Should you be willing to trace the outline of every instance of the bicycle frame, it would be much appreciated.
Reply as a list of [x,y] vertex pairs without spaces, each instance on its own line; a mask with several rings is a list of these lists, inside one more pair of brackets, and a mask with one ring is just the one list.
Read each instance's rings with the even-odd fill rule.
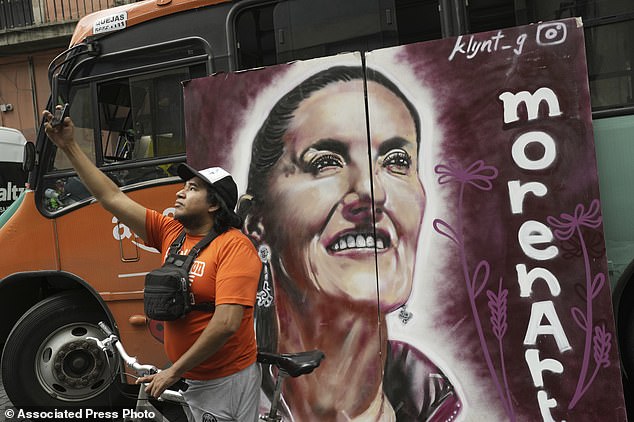
[[[280,422],[282,418],[278,411],[284,381],[288,376],[297,377],[310,373],[318,366],[325,355],[320,350],[314,350],[290,354],[279,354],[259,352],[257,359],[258,363],[277,366],[278,372],[274,393],[269,412],[265,415],[260,415],[260,420],[267,422]],[[119,339],[104,322],[97,323],[107,337],[103,341],[93,337],[87,337],[95,342],[105,354],[116,351],[128,367],[134,369],[139,377],[160,372],[157,366],[139,363],[137,359],[128,354]],[[137,395],[136,408],[136,413],[144,421],[148,420],[161,421],[166,419],[161,411],[154,406],[145,390],[145,384],[142,384]],[[163,392],[157,400],[162,401],[167,401],[181,405],[188,418],[192,417],[191,412],[180,391],[168,389]],[[187,389],[187,384],[182,380],[173,386],[183,391]],[[139,420],[134,416],[131,420]]]

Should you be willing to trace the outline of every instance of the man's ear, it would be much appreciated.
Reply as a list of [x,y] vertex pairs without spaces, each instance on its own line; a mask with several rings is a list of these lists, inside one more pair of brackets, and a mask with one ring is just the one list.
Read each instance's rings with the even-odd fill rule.
[[220,205],[216,204],[217,205],[209,205],[208,212],[211,213],[212,213],[220,209]]

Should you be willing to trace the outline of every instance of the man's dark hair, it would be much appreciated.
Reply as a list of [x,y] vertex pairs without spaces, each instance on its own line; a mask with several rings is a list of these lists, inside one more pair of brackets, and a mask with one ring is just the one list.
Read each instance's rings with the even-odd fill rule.
[[211,205],[218,205],[219,209],[214,214],[214,230],[218,235],[226,231],[231,227],[240,229],[242,226],[242,218],[228,208],[225,202],[213,187],[206,185],[207,197],[206,195],[207,202]]

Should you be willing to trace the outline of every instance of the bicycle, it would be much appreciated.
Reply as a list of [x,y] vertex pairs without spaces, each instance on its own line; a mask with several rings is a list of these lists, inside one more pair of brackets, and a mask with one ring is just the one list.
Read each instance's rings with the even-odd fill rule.
[[[279,422],[283,419],[279,412],[279,406],[281,399],[281,393],[284,381],[288,377],[298,377],[313,372],[325,357],[324,353],[318,349],[304,352],[278,354],[258,351],[257,362],[263,365],[272,365],[276,367],[278,372],[270,408],[268,413],[259,417],[262,422]],[[110,359],[118,354],[128,367],[134,369],[139,377],[156,373],[161,371],[156,366],[148,364],[140,364],[136,358],[129,355],[117,335],[103,322],[98,322],[99,326],[107,337],[102,340],[92,337],[87,338],[94,341],[97,345]],[[160,421],[169,420],[164,415],[162,410],[158,409],[152,402],[145,390],[145,384],[141,384],[136,400],[135,411],[128,410],[127,415],[132,417],[126,418],[125,411],[123,415],[125,421],[145,421],[149,420]],[[184,380],[180,380],[162,393],[156,400],[174,403],[181,406],[186,416],[190,419],[191,413],[180,391],[186,391],[188,386]]]

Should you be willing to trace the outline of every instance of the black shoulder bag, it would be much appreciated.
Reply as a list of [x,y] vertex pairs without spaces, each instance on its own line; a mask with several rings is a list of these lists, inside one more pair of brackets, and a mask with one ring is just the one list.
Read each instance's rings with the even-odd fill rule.
[[194,260],[202,249],[209,245],[216,238],[216,234],[213,230],[193,247],[188,255],[177,254],[186,238],[184,230],[172,244],[163,266],[148,273],[145,278],[144,295],[144,307],[146,315],[153,320],[164,321],[171,321],[181,318],[193,310],[197,310],[205,312],[212,312],[216,309],[213,302],[195,304],[194,297],[190,287],[189,271]]

